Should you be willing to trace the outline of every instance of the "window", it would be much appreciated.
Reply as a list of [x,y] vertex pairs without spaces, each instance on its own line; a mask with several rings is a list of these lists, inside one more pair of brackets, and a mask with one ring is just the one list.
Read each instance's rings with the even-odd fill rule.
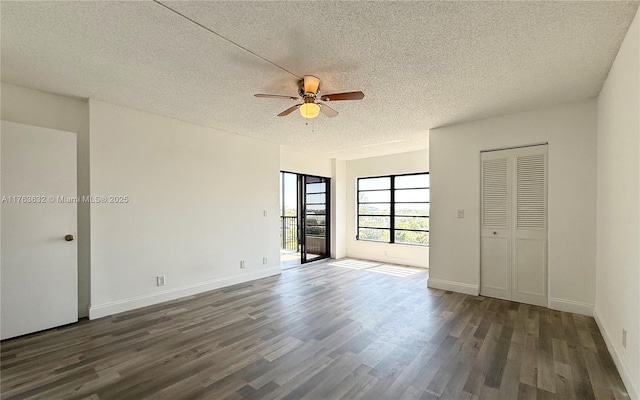
[[428,173],[417,173],[419,174],[396,175],[366,178],[358,178],[357,184],[358,200],[357,240],[418,245],[427,246],[429,242],[429,190],[430,182]]

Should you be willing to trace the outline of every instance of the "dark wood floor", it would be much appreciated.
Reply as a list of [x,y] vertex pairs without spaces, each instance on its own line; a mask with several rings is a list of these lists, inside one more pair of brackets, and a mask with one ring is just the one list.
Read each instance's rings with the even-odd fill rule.
[[102,319],[78,324],[3,342],[1,348],[1,390],[3,399],[39,398],[44,399],[204,399],[479,399],[593,399],[628,398],[593,318],[505,301],[426,289],[426,271],[330,261],[313,266],[285,270],[281,275]]

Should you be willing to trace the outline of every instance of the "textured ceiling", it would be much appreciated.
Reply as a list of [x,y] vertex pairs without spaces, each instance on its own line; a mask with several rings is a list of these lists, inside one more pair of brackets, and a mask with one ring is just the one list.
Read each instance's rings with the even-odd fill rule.
[[[219,34],[215,35],[155,2],[1,2],[1,59],[2,81],[54,93],[102,100],[288,146],[298,150],[349,159],[428,148],[428,130],[434,127],[597,96],[639,2],[243,2],[163,2],[168,6]],[[331,119],[321,116],[308,122],[296,113],[281,119],[275,115],[292,104],[287,101],[253,98],[253,93],[297,94],[296,76],[306,74],[320,76],[322,93],[361,90],[367,95],[363,101],[330,103],[341,115]],[[250,51],[291,72],[293,76],[254,55]]]

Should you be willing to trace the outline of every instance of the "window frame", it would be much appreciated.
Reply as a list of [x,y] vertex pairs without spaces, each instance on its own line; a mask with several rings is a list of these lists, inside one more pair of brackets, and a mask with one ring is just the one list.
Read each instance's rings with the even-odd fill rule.
[[[430,177],[429,172],[415,172],[417,173],[398,174],[362,177],[358,177],[356,183],[356,240],[376,243],[399,244],[413,246],[429,247],[429,239],[426,244],[395,242],[395,235],[396,231],[407,232],[420,232],[429,234],[430,229],[409,229],[396,227],[395,217],[422,218],[430,220],[430,214],[425,216],[419,215],[396,215],[396,204],[427,204],[430,212]],[[418,187],[396,188],[396,177],[413,176],[415,175],[425,175],[429,176],[429,184],[425,187]],[[429,190],[429,195],[427,201],[395,201],[396,191],[401,190],[419,190],[424,189]],[[376,179],[379,178],[389,178],[389,189],[370,189],[360,190],[360,184],[361,180]],[[389,214],[360,214],[360,204],[389,204]],[[360,229],[375,229],[389,232],[389,240],[385,241],[360,238]],[[360,192],[390,192],[390,197],[388,202],[380,201],[360,202]],[[389,227],[382,227],[360,226],[360,217],[382,217],[389,218]],[[426,225],[429,226],[429,221]]]

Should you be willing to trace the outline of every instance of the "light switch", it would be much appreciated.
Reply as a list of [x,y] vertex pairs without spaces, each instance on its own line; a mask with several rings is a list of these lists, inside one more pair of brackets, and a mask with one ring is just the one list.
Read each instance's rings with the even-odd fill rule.
[[457,212],[457,217],[460,218],[464,218],[464,209],[458,209]]

